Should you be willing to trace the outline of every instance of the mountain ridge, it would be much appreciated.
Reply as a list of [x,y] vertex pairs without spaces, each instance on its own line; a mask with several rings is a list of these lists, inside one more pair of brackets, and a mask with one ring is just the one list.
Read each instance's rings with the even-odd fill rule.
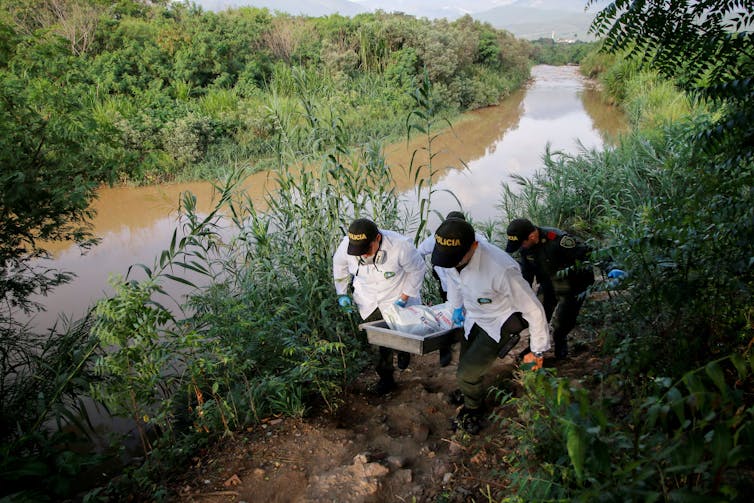
[[[592,7],[589,12],[585,12],[586,0],[470,0],[463,3],[463,8],[433,0],[415,0],[411,1],[387,0],[311,0],[304,2],[297,0],[197,0],[197,4],[206,10],[217,11],[242,7],[266,8],[272,12],[278,12],[315,17],[337,14],[349,17],[378,10],[389,12],[402,12],[416,17],[456,19],[467,14],[482,22],[486,22],[496,28],[506,30],[520,38],[529,39],[548,38],[591,41],[595,38],[587,32],[597,9]],[[603,0],[597,4],[605,4]]]

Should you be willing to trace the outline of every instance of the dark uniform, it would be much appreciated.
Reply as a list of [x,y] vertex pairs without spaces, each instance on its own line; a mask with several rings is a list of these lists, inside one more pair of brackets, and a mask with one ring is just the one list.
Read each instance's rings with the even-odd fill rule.
[[588,287],[594,283],[594,274],[591,266],[587,263],[591,248],[580,239],[556,228],[531,226],[539,231],[539,243],[520,250],[522,275],[531,285],[535,278],[540,286],[540,292],[547,319],[551,322],[556,358],[563,358],[567,356],[567,335],[574,327]]

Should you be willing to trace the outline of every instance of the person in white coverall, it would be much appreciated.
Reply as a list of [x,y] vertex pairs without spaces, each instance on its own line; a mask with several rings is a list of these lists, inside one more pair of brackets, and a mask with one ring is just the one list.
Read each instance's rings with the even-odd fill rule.
[[501,249],[487,242],[477,240],[472,226],[464,220],[452,218],[444,221],[435,233],[435,245],[431,260],[433,266],[445,268],[448,291],[448,301],[453,312],[454,325],[464,327],[464,338],[461,342],[461,353],[457,370],[457,381],[463,396],[463,404],[454,421],[454,428],[460,428],[472,434],[477,434],[482,427],[485,391],[482,379],[510,338],[525,328],[524,320],[529,324],[531,352],[525,362],[534,364],[533,368],[540,368],[543,362],[542,353],[550,348],[550,334],[544,308],[522,275],[518,263]]
[[[444,269],[439,267],[433,267],[432,272],[433,276],[437,281],[440,288],[441,297],[444,303],[447,301],[447,283]],[[431,256],[435,245],[435,236],[431,235],[421,242],[417,248],[422,257]],[[441,368],[450,364],[452,360],[452,344],[439,348],[439,361]],[[456,211],[452,211],[447,214],[446,219],[455,218],[466,220],[465,216],[462,212]],[[476,235],[477,240],[486,240],[481,234]]]
[[[348,232],[335,251],[333,258],[333,277],[339,305],[345,310],[350,311],[355,303],[362,321],[371,321],[382,319],[379,306],[392,302],[399,307],[421,304],[420,292],[426,268],[424,260],[408,238],[394,231],[379,229],[373,221],[364,218],[354,220],[348,228]],[[395,388],[392,348],[379,347],[379,356],[376,368],[379,379],[373,391],[382,396]],[[398,367],[404,369],[409,365],[410,353],[398,352]],[[349,285],[352,285],[352,298],[349,294]]]

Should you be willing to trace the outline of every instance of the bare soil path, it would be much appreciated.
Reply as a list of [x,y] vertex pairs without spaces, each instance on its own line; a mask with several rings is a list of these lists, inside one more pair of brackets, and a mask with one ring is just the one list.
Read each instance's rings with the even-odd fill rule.
[[[480,502],[499,501],[507,495],[505,455],[516,445],[496,417],[514,414],[512,407],[502,407],[490,396],[491,418],[478,436],[471,436],[449,429],[457,407],[448,402],[448,394],[456,388],[455,375],[459,347],[456,343],[453,364],[439,368],[437,352],[413,357],[409,369],[395,374],[400,387],[385,397],[376,397],[367,390],[376,378],[374,372],[366,371],[344,395],[338,412],[301,420],[272,418],[244,434],[228,438],[194,461],[185,478],[176,488],[174,501],[187,502],[307,503],[312,502]],[[505,359],[498,359],[488,375],[488,383],[516,396],[521,392],[515,376],[519,370],[514,358],[529,341],[524,337]],[[558,375],[583,375],[584,367],[599,365],[598,359],[583,351],[558,364]],[[546,358],[545,367],[556,363]]]

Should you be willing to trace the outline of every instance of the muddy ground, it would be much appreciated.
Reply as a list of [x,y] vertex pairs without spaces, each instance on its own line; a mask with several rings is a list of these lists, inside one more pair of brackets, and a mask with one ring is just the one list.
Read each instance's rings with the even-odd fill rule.
[[[505,455],[517,446],[498,418],[516,413],[511,406],[503,407],[491,396],[488,402],[492,412],[485,428],[476,436],[453,432],[449,427],[458,407],[449,403],[448,394],[456,389],[455,376],[459,345],[455,344],[453,363],[444,368],[439,368],[437,352],[421,356],[414,355],[409,369],[395,372],[399,388],[385,397],[377,397],[368,392],[375,379],[374,371],[366,371],[343,396],[343,403],[336,412],[301,420],[271,418],[245,434],[226,439],[195,459],[186,476],[174,489],[177,494],[171,501],[190,502],[304,503],[313,502],[498,502],[512,491],[507,488]],[[516,396],[522,392],[516,377],[520,371],[515,357],[529,341],[523,338],[505,359],[497,359],[486,382]],[[546,354],[545,367],[557,367],[558,375],[577,377],[603,363],[586,348],[578,346],[567,361],[555,362],[550,352]]]

